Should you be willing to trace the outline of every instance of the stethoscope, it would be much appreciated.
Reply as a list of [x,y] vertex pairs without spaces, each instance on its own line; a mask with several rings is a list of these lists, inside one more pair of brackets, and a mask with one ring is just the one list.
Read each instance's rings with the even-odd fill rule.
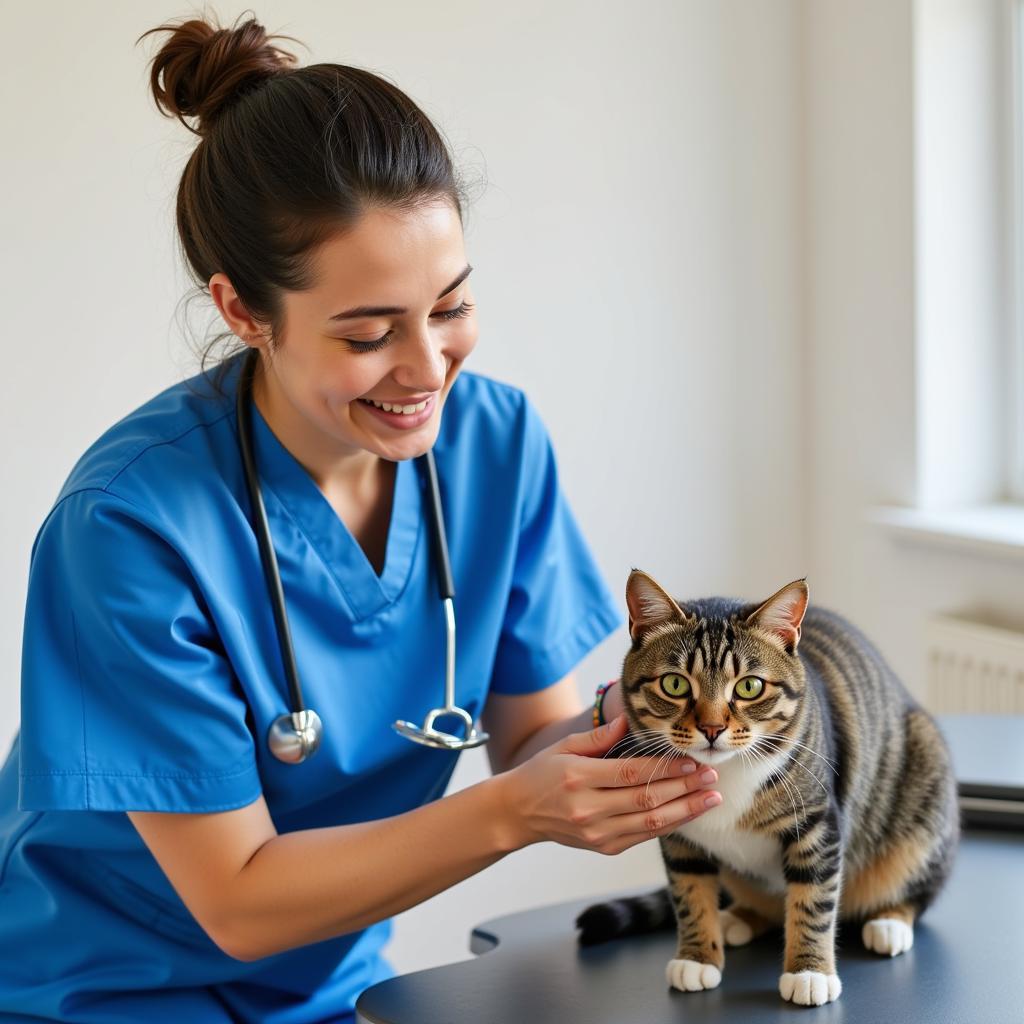
[[[283,590],[252,449],[251,411],[246,398],[250,393],[259,350],[252,349],[245,355],[236,392],[236,407],[239,441],[246,483],[253,511],[263,570],[272,605],[283,665],[289,688],[291,711],[276,718],[268,731],[267,742],[271,753],[282,762],[296,764],[313,755],[319,747],[323,731],[321,719],[314,710],[305,707],[285,607]],[[460,750],[478,746],[489,740],[488,734],[475,729],[472,715],[454,704],[455,649],[454,588],[449,559],[437,474],[432,449],[415,459],[426,474],[429,493],[434,555],[437,565],[438,583],[444,606],[447,633],[446,650],[445,706],[429,711],[422,727],[401,719],[392,723],[394,729],[407,738],[421,744],[441,749]],[[433,727],[435,719],[446,716],[462,718],[466,728],[465,738]]]

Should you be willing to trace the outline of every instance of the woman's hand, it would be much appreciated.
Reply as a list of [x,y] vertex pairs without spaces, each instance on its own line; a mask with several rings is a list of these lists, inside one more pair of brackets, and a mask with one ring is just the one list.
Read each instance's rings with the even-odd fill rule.
[[637,756],[613,760],[602,756],[627,736],[628,729],[625,713],[603,726],[584,733],[572,733],[501,776],[505,809],[519,848],[543,840],[613,856],[640,842],[667,834],[702,813],[721,801],[721,794],[707,790],[719,778],[713,768],[697,764],[689,757]]

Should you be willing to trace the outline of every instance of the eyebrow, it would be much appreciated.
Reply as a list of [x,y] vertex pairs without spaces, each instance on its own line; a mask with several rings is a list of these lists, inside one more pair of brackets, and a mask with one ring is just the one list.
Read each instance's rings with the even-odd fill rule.
[[[389,306],[357,306],[328,317],[330,321],[335,321],[355,318],[390,315],[402,315],[408,312],[405,307]],[[473,269],[471,265],[467,264],[457,277],[446,287],[442,290],[435,301],[439,300],[452,291],[463,282]]]

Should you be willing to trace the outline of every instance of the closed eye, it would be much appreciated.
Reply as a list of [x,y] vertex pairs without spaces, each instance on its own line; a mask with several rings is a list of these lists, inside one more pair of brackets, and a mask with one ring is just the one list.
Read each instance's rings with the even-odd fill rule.
[[474,304],[463,301],[459,306],[451,310],[441,311],[431,315],[437,316],[442,319],[449,320],[457,319],[466,316],[474,308]]
[[[366,342],[357,341],[352,339],[340,339],[347,342],[353,351],[362,352],[377,351],[389,343],[394,334],[392,329],[379,338]],[[435,318],[446,321],[450,321],[466,317],[474,308],[475,304],[463,301],[459,306],[449,310],[439,311],[430,315]]]

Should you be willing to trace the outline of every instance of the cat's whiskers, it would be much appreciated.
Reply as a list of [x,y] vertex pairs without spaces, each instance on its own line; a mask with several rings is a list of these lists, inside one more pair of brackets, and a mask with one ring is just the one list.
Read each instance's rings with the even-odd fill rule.
[[627,737],[617,743],[601,757],[607,757],[621,747],[628,750],[630,747],[634,750],[660,746],[667,739],[664,735],[659,733],[655,736],[643,737],[644,738]]
[[[829,795],[827,789],[820,779],[809,769],[799,761],[798,761],[790,754],[786,752],[789,760],[797,767],[804,771],[822,790],[826,797]],[[777,750],[778,748],[773,748]]]
[[[621,760],[627,761],[637,756],[654,756],[662,754],[662,760],[666,757],[681,756],[681,752],[672,744],[664,734],[658,734],[657,738],[647,738],[642,741],[634,748],[634,752]],[[659,760],[652,773],[652,779],[660,767],[661,761]],[[601,757],[608,756],[609,751]]]
[[[821,791],[827,798],[828,792],[821,780],[807,766],[794,759],[794,764],[799,766],[821,786]],[[777,736],[770,736],[764,735],[759,737],[754,741],[757,743],[763,740],[768,744],[768,750],[773,750],[780,751],[783,749],[778,746],[772,746],[770,740],[780,738]],[[822,756],[802,742],[800,745],[810,754],[812,754],[825,760]],[[839,772],[833,766],[828,765],[838,776]]]
[[618,743],[623,743],[635,739],[653,737],[664,737],[665,733],[661,730],[646,727],[636,730],[632,730],[625,735]]
[[648,781],[645,790],[645,807],[649,792],[650,786],[662,764],[667,759],[671,759],[675,756],[675,749],[673,748],[665,754],[659,760],[653,769],[651,777]]
[[758,736],[758,740],[773,740],[777,742],[787,742],[804,749],[813,755],[821,759],[838,776],[839,772],[832,760],[809,746],[799,741],[772,733],[765,733]]
[[646,728],[641,730],[629,733],[621,739],[618,743],[624,743],[632,740],[658,738],[666,738],[666,734],[660,730]]
[[[755,750],[753,746],[749,746],[744,750],[739,750],[740,755],[745,758],[749,756],[751,765],[756,759],[764,763],[769,763],[766,756],[761,752]],[[794,818],[794,825],[796,829],[798,841],[799,839],[799,824],[796,806],[792,793],[785,779],[779,773],[778,780],[786,790],[793,808]],[[781,769],[781,767],[771,769],[766,780],[771,780]],[[806,813],[804,809],[804,817]]]
[[665,762],[674,758],[685,756],[685,752],[677,745],[661,730],[647,728],[630,734],[615,744],[601,757],[607,757],[621,747],[633,751],[630,755],[623,758],[619,752],[620,760],[626,761],[636,756],[660,756],[646,784],[645,795],[646,800],[651,783],[658,774]]
[[[805,775],[809,775],[818,785],[822,793],[827,797],[828,793],[827,789],[821,779],[804,764],[797,760],[794,752],[785,750],[779,746],[773,746],[769,742],[763,752],[769,751],[775,754],[785,754],[799,768],[803,771]],[[755,740],[755,746],[760,740]]]
[[684,753],[677,745],[672,743],[669,737],[661,730],[647,728],[629,734],[615,744],[602,756],[606,757],[623,747],[628,747],[631,743],[635,749],[642,748],[660,747],[661,743],[666,743],[679,752]]
[[[654,741],[646,741],[645,743],[632,749],[629,753],[620,752],[617,758],[624,763],[637,757],[653,756],[660,753],[664,749],[662,745]],[[607,754],[601,757],[607,757]]]
[[658,738],[663,738],[664,734],[656,730],[647,729],[634,733],[627,733],[623,738],[616,742],[604,756],[622,746]]
[[[799,822],[800,818],[806,818],[806,808],[802,794],[797,790],[801,805],[801,814],[797,812],[796,803],[793,797],[793,788],[782,774],[785,763],[792,758],[788,753],[782,752],[786,760],[783,764],[772,768],[768,776],[769,780],[777,774],[778,780],[787,792],[793,809],[794,817],[794,826],[798,842],[800,838]],[[770,765],[770,761],[766,753],[758,749],[756,742],[746,747],[746,752],[759,759],[764,763]]]

